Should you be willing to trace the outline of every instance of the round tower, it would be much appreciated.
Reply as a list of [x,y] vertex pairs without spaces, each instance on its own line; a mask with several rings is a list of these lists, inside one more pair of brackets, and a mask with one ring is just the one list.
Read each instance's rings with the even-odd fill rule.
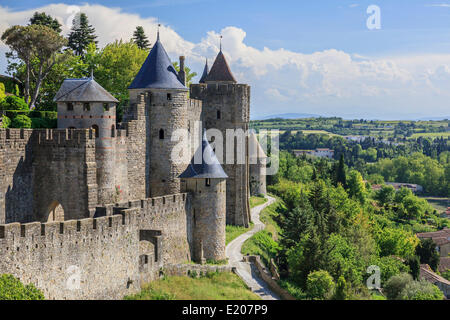
[[[157,40],[140,70],[129,89],[131,101],[137,100],[138,96],[143,93],[147,93],[146,111],[146,189],[147,196],[152,197],[180,193],[180,180],[178,176],[185,170],[186,164],[173,157],[187,155],[172,155],[174,148],[179,145],[179,141],[172,141],[172,137],[177,130],[188,128],[188,122],[187,118],[188,112],[188,90],[180,80],[159,38],[159,33]],[[180,149],[188,151],[188,142],[186,138],[186,147]]]
[[97,167],[96,171],[98,198],[98,204],[105,204],[118,202],[117,195],[121,187],[123,190],[127,186],[116,186],[115,181],[115,146],[116,124],[116,104],[119,102],[108,92],[94,80],[93,75],[89,78],[75,79],[65,79],[60,89],[53,100],[57,103],[58,118],[57,123],[59,129],[85,129],[92,128],[95,135],[96,147],[95,155]]
[[[225,252],[226,203],[226,179],[228,178],[215,155],[213,150],[208,142],[205,131],[202,141],[202,146],[195,152],[202,152],[201,156],[194,157],[186,170],[180,176],[186,191],[191,193],[193,199],[192,203],[193,251],[194,260],[203,264],[207,260],[211,260],[218,261],[226,259]],[[195,159],[201,159],[201,163],[195,163]]]

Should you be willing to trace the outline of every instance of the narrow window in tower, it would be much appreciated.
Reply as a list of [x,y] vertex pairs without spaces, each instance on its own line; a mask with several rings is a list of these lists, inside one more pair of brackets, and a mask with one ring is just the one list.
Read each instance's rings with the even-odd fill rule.
[[73,111],[74,107],[73,109],[73,103],[69,102],[68,104],[67,102],[67,110],[69,111]]
[[93,125],[92,128],[95,132],[95,137],[98,138],[99,136],[99,127],[97,125]]
[[219,110],[217,110],[217,119],[221,119],[221,111]]
[[115,125],[112,125],[111,130],[111,137],[115,137]]
[[88,103],[84,103],[83,106],[83,110],[86,111],[90,111],[90,104]]
[[110,109],[109,104],[107,103],[103,103],[103,107],[104,111],[109,111]]
[[205,186],[209,187],[210,185],[211,187],[211,182],[209,178],[208,177],[205,181]]
[[167,100],[170,101],[172,100],[172,97],[170,93],[167,93]]
[[160,129],[159,134],[159,139],[162,139],[160,140],[164,139],[164,130],[162,129]]

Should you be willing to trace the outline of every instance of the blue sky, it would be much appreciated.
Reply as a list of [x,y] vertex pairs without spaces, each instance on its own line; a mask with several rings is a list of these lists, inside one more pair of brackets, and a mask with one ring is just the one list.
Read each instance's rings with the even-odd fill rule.
[[[342,116],[348,118],[410,118],[450,116],[449,98],[450,86],[450,1],[440,0],[436,1],[404,0],[372,1],[320,0],[316,1],[272,0],[216,0],[96,1],[8,1],[0,0],[0,8],[6,21],[0,21],[0,32],[8,25],[25,22],[32,9],[43,9],[63,20],[68,19],[67,6],[76,5],[87,11],[104,44],[118,37],[128,37],[138,19],[152,39],[157,18],[163,25],[162,36],[166,30],[166,48],[173,59],[183,53],[195,70],[200,72],[203,55],[211,59],[215,56],[218,34],[224,34],[224,51],[238,80],[252,84],[252,117],[285,112],[308,113]],[[381,12],[381,30],[370,30],[366,27],[367,7],[372,4],[379,5]],[[122,28],[107,27],[110,16],[123,23]],[[4,62],[0,61],[0,68],[4,70]]]

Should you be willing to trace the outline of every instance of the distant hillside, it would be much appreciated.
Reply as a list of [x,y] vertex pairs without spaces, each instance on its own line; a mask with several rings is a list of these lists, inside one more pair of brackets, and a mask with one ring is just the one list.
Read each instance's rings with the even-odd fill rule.
[[257,117],[252,119],[253,120],[265,120],[278,118],[283,119],[292,119],[311,118],[317,118],[322,117],[322,116],[314,114],[298,113],[286,113],[282,114],[278,114],[261,117]]

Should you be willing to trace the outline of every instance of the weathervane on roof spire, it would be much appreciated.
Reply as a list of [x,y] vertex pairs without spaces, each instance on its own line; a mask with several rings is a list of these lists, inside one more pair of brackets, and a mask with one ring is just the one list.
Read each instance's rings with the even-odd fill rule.
[[222,40],[223,36],[221,34],[220,36],[220,51],[222,51]]
[[91,68],[90,80],[93,80],[94,79],[93,72],[93,68]]

